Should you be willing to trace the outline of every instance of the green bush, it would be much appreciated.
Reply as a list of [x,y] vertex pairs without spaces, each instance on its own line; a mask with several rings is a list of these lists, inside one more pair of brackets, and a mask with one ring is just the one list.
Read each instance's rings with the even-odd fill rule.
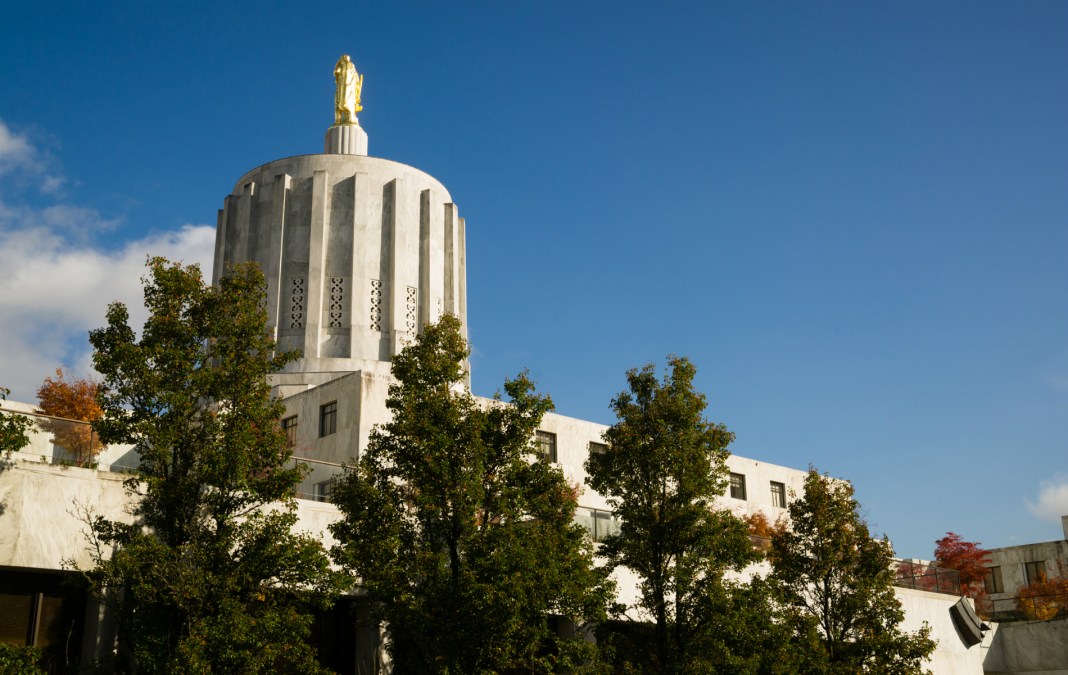
[[33,647],[0,642],[0,675],[46,675],[40,665],[41,659],[41,654],[39,650]]

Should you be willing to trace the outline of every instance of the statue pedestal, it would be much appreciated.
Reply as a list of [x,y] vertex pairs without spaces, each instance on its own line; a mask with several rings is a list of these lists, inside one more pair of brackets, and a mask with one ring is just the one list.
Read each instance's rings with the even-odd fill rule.
[[331,126],[326,133],[324,154],[356,155],[367,156],[368,137],[365,131],[357,124],[339,125]]

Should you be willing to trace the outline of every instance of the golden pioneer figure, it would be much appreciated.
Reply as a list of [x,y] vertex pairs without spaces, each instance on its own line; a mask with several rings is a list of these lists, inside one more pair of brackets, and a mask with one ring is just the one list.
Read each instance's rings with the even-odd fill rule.
[[335,125],[351,125],[358,124],[355,114],[361,110],[360,100],[363,81],[363,76],[358,74],[348,54],[340,57],[335,67],[334,74],[336,83],[335,106]]

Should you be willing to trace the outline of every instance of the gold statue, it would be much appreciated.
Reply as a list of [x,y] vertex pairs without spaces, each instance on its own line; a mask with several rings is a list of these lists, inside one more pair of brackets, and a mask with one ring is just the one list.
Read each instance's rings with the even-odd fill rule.
[[340,56],[334,70],[336,84],[335,105],[335,125],[353,125],[358,124],[355,114],[361,110],[360,100],[363,82],[363,76],[358,74],[348,54]]

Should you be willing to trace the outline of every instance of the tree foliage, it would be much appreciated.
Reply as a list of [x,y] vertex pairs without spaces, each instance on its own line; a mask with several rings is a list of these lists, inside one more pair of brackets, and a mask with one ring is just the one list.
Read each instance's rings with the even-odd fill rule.
[[769,613],[757,614],[768,603],[762,585],[746,585],[723,581],[726,570],[740,570],[756,559],[748,538],[748,526],[729,512],[716,508],[714,501],[725,490],[727,447],[734,437],[724,426],[704,420],[705,397],[693,389],[694,367],[686,358],[669,357],[667,374],[658,382],[653,364],[627,372],[628,388],[611,402],[619,421],[603,434],[609,448],[603,453],[591,454],[586,464],[589,485],[606,497],[621,521],[620,533],[605,538],[600,551],[611,567],[624,566],[640,577],[640,600],[637,607],[625,608],[633,618],[652,618],[652,633],[643,650],[637,650],[638,667],[655,672],[747,672],[760,664],[760,651],[772,658],[775,652],[752,636],[774,634]]
[[69,371],[61,368],[55,370],[55,377],[47,377],[37,391],[38,412],[58,419],[42,419],[38,423],[43,430],[52,433],[57,443],[75,456],[79,465],[86,465],[105,448],[89,424],[77,424],[70,421],[94,422],[103,416],[103,411],[96,399],[99,387],[93,380],[72,377]]
[[979,543],[966,541],[958,534],[948,531],[945,537],[936,540],[936,547],[934,557],[940,567],[957,571],[959,578],[961,595],[975,598],[984,592],[983,582],[990,560],[988,551],[982,548]]
[[602,619],[607,598],[607,582],[593,571],[591,549],[584,529],[573,521],[577,495],[556,466],[534,460],[533,438],[544,414],[553,407],[548,397],[537,395],[525,374],[504,384],[509,400],[481,405],[464,387],[464,363],[469,353],[457,319],[449,315],[425,327],[415,342],[392,359],[393,384],[386,402],[393,420],[373,431],[366,451],[355,466],[349,468],[332,495],[345,517],[331,528],[339,542],[334,557],[359,579],[380,617],[387,622],[392,660],[399,671],[418,673],[489,673],[520,667],[535,672],[551,672],[576,666],[589,644],[580,640],[560,640],[549,624],[549,614],[567,617],[578,623]]
[[[29,444],[29,437],[28,432],[33,423],[26,417],[16,413],[5,413],[0,409],[0,454],[6,455],[19,450]],[[0,402],[4,401],[10,392],[7,388],[0,387]]]
[[935,647],[928,626],[915,633],[906,633],[898,627],[905,615],[893,589],[894,571],[890,542],[872,538],[848,483],[831,479],[810,469],[805,481],[805,494],[789,505],[791,527],[774,537],[769,557],[773,568],[769,579],[786,611],[794,642],[803,659],[801,672],[836,673],[880,672],[890,674],[922,672],[922,664]]
[[1068,573],[1063,562],[1058,561],[1058,573],[1049,577],[1044,573],[1040,574],[1040,578],[1018,589],[1016,601],[1017,609],[1029,620],[1035,620],[1044,621],[1068,617]]
[[138,340],[128,322],[127,308],[118,302],[109,306],[107,327],[90,332],[95,368],[104,376],[99,398],[105,416],[96,424],[105,441],[133,443],[141,458],[138,474],[125,483],[132,502],[132,524],[96,516],[92,521],[96,567],[86,573],[95,593],[118,601],[121,668],[143,673],[274,672],[318,672],[313,650],[306,641],[311,620],[306,606],[324,602],[334,589],[335,577],[318,540],[291,532],[296,520],[293,493],[303,471],[293,465],[279,424],[280,402],[271,399],[267,376],[292,358],[290,354],[275,354],[262,305],[265,287],[262,275],[254,265],[237,266],[214,287],[206,285],[197,266],[184,267],[158,258],[150,260],[143,292],[150,315]]

